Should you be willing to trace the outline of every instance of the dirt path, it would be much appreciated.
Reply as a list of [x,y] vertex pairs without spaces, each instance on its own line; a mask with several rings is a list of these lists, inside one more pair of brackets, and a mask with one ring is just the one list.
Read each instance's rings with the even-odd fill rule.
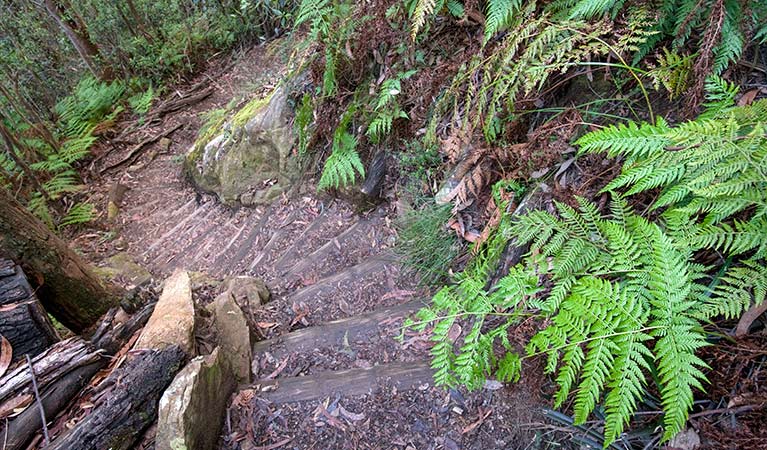
[[[233,99],[257,95],[279,81],[283,60],[261,48],[254,48],[223,74],[203,74],[195,81],[213,87],[213,94],[192,107],[167,116],[163,121],[130,138],[135,141],[182,124],[182,128],[172,135],[170,147],[150,161],[153,145],[131,166],[120,167],[99,181],[91,202],[105,206],[109,188],[117,182],[129,187],[116,222],[107,231],[85,235],[76,241],[95,262],[122,250],[160,279],[177,268],[204,272],[215,277],[250,275],[265,279],[273,300],[254,313],[261,341],[254,348],[253,377],[258,381],[234,395],[219,445],[226,449],[287,448],[358,449],[362,448],[431,449],[465,449],[539,448],[541,436],[529,428],[540,420],[540,380],[508,388],[492,382],[476,393],[434,387],[428,353],[432,344],[425,333],[402,332],[403,318],[421,307],[430,294],[405,275],[392,251],[396,239],[394,206],[385,204],[363,215],[355,214],[350,204],[318,194],[309,182],[293,198],[284,197],[265,207],[232,209],[221,205],[211,196],[198,194],[183,177],[181,161],[202,124],[201,113],[227,105]],[[102,159],[105,166],[123,157],[119,151]]]

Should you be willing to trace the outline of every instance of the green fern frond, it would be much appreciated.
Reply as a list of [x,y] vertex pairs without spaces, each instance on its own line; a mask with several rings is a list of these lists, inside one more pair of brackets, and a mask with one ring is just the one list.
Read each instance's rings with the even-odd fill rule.
[[95,207],[91,204],[86,202],[82,202],[72,206],[67,212],[58,225],[61,227],[86,223],[92,221],[95,217]]
[[522,4],[522,0],[489,0],[486,5],[484,39],[485,44],[497,33],[512,24],[513,15],[518,12]]
[[437,0],[418,0],[411,18],[411,25],[410,36],[412,40],[415,40],[418,34],[425,24],[428,16],[430,16],[435,10],[437,4]]

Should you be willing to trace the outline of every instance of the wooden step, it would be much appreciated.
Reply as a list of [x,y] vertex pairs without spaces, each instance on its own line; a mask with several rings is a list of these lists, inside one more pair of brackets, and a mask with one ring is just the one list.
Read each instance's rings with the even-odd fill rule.
[[427,360],[417,362],[397,362],[365,368],[354,369],[331,372],[324,372],[308,376],[271,380],[260,380],[254,384],[252,389],[256,395],[274,403],[294,403],[315,400],[334,395],[348,396],[365,394],[375,392],[383,382],[389,383],[401,391],[415,389],[423,385],[432,384],[434,371]]
[[404,317],[417,311],[426,305],[422,300],[416,300],[404,304],[380,309],[370,313],[333,321],[320,325],[299,330],[271,339],[258,342],[254,345],[253,351],[254,355],[269,351],[273,357],[280,358],[292,354],[310,351],[317,348],[330,347],[342,348],[362,338],[367,338],[372,334],[378,333],[382,326]]

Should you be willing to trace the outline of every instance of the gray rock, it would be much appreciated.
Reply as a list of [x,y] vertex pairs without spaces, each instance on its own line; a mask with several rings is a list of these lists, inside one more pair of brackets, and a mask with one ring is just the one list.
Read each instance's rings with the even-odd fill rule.
[[231,294],[243,309],[257,309],[263,304],[269,301],[270,297],[270,293],[264,282],[258,278],[242,276],[226,279],[226,292]]
[[252,343],[251,329],[248,325],[245,316],[230,292],[224,292],[216,298],[209,308],[214,313],[214,323],[220,351],[231,373],[238,383],[250,383],[250,374]]
[[162,293],[153,313],[135,345],[135,348],[146,348],[161,349],[171,345],[177,345],[188,355],[192,356],[194,352],[194,330],[195,312],[192,297],[190,277],[186,271],[178,270],[165,281]]
[[173,381],[160,399],[155,444],[155,450],[207,450],[215,448],[228,400],[235,387],[235,383],[226,366],[226,362],[217,347],[210,355],[196,358],[177,374]]
[[127,252],[120,252],[108,258],[104,262],[104,266],[96,269],[99,275],[111,281],[117,281],[121,280],[134,286],[139,286],[150,280],[152,276],[147,269],[136,263]]
[[242,204],[250,205],[267,204],[292,187],[300,178],[298,163],[291,155],[295,138],[291,124],[293,112],[288,103],[287,90],[278,86],[268,98],[251,101],[223,125],[221,132],[207,142],[198,141],[186,156],[186,168],[194,183],[204,191],[216,193],[223,203],[231,205]]

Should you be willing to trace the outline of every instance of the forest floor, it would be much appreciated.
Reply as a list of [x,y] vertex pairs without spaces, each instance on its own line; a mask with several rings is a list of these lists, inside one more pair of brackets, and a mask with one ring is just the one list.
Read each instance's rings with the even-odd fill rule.
[[[543,374],[542,361],[525,362],[521,383],[506,385],[490,383],[476,393],[435,387],[426,371],[431,343],[425,334],[410,332],[399,342],[403,314],[393,314],[387,322],[374,320],[380,308],[398,308],[409,313],[432,294],[404,272],[392,250],[398,236],[395,224],[400,214],[395,192],[378,208],[362,213],[345,201],[316,193],[311,177],[296,191],[265,207],[231,209],[218,203],[214,197],[196,191],[183,174],[183,158],[196,139],[206,112],[263,95],[281,81],[289,52],[286,42],[278,41],[211,62],[208,69],[189,82],[175,87],[161,105],[210,88],[210,94],[200,101],[148,123],[122,124],[120,130],[133,126],[135,131],[107,136],[95,151],[95,163],[88,173],[89,201],[104,212],[96,223],[71,236],[73,245],[95,264],[103,266],[111,256],[124,252],[160,280],[178,268],[205,273],[215,279],[245,275],[263,277],[274,299],[258,311],[250,311],[267,350],[254,355],[255,378],[284,380],[284,387],[301,377],[321,377],[324,382],[345,382],[347,373],[379,367],[406,367],[405,375],[378,375],[365,390],[333,393],[319,388],[317,395],[286,401],[257,383],[238,392],[233,398],[220,441],[221,449],[329,448],[464,449],[538,448],[578,445],[571,437],[599,425],[597,421],[579,429],[549,422],[542,412],[550,403],[553,386]],[[766,381],[760,362],[767,343],[762,336],[712,351],[710,404],[758,392],[758,380]],[[739,416],[710,413],[692,417],[697,431],[715,448],[757,448],[764,437],[758,426],[763,414]],[[314,328],[330,333],[331,321],[360,319],[368,320],[360,329],[343,328],[342,346],[328,340],[302,352],[278,347],[294,333]],[[115,221],[105,219],[110,190],[119,184],[129,187]],[[174,129],[166,148],[159,140],[142,148],[136,158],[113,169],[103,170],[123,159],[136,144]],[[588,180],[610,171],[600,160],[585,168],[582,178]],[[517,330],[519,343],[535,331],[532,323]],[[197,301],[205,304],[212,294],[201,289]],[[730,445],[738,438],[745,445]]]
[[[265,94],[280,81],[287,58],[285,45],[279,41],[247,50],[231,62],[224,58],[189,82],[176,87],[173,94],[158,105],[213,87],[211,94],[199,102],[142,125],[130,133],[120,132],[119,139],[106,139],[96,151],[90,179],[90,202],[104,212],[96,224],[71,237],[74,246],[98,266],[108,265],[110,257],[122,253],[149,270],[158,282],[178,268],[207,274],[214,279],[251,274],[267,281],[273,300],[254,314],[258,334],[264,339],[285,336],[337,320],[363,318],[364,325],[343,330],[344,349],[333,343],[312,345],[310,351],[285,351],[273,346],[254,356],[256,377],[281,380],[315,376],[355,387],[334,392],[317,389],[319,395],[283,402],[259,391],[257,383],[235,395],[219,445],[228,449],[281,448],[375,449],[540,448],[562,440],[563,433],[543,420],[544,392],[542,368],[532,363],[522,382],[507,387],[493,382],[479,392],[434,387],[428,366],[430,343],[425,333],[406,332],[404,343],[398,342],[404,313],[397,310],[381,322],[365,319],[383,308],[405,306],[402,311],[411,313],[432,294],[405,273],[391,250],[396,240],[397,201],[385,202],[373,210],[361,213],[352,205],[328,195],[318,195],[310,176],[296,192],[264,207],[234,209],[219,204],[213,196],[197,192],[183,174],[183,157],[193,144],[207,112]],[[103,170],[123,160],[136,144],[177,127],[165,149],[159,141],[146,146],[136,158],[113,169]],[[115,220],[105,219],[110,192],[117,183],[128,187]],[[198,304],[209,303],[216,289],[202,289],[195,293]],[[350,380],[380,367],[382,375],[356,383]],[[131,279],[115,280],[129,287]],[[151,449],[151,437],[143,444]],[[204,353],[205,342],[197,342]]]

